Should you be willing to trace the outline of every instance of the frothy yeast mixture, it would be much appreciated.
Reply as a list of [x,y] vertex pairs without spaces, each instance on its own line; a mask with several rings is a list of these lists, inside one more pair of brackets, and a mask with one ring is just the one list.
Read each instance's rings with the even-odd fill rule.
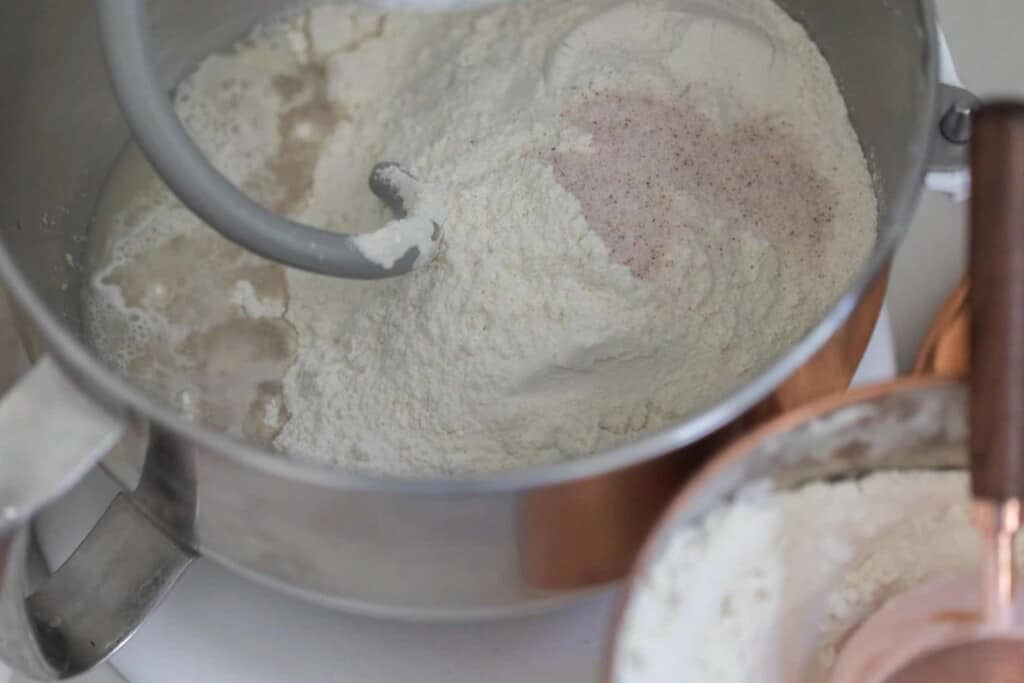
[[861,265],[876,236],[876,204],[866,163],[828,65],[804,30],[769,0],[725,0],[711,4],[654,0],[526,0],[473,11],[428,13],[330,5],[269,23],[226,54],[211,56],[176,90],[176,108],[202,148],[225,174],[268,207],[311,224],[358,233],[381,226],[390,216],[366,188],[368,172],[380,160],[398,161],[429,184],[447,214],[444,243],[434,262],[408,276],[376,283],[350,282],[285,270],[225,242],[181,207],[131,149],[113,175],[97,220],[86,305],[89,337],[107,360],[195,418],[301,458],[375,473],[449,476],[500,470],[576,457],[625,442],[705,408],[757,374],[820,320]]

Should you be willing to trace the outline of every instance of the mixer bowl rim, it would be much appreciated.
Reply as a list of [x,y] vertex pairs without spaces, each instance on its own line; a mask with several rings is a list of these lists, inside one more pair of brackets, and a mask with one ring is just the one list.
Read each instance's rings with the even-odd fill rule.
[[883,272],[903,238],[921,192],[936,139],[940,114],[935,105],[939,79],[939,39],[933,0],[918,0],[926,32],[922,59],[925,72],[924,92],[913,139],[907,141],[908,175],[916,179],[911,190],[894,199],[890,232],[876,243],[867,262],[826,316],[776,361],[750,381],[712,405],[677,424],[605,451],[565,461],[486,475],[462,476],[457,478],[427,477],[386,477],[353,472],[275,453],[189,420],[107,366],[58,320],[17,266],[0,234],[0,277],[21,310],[26,313],[45,339],[46,347],[69,375],[94,396],[127,409],[132,416],[139,416],[207,450],[275,477],[325,488],[434,496],[510,493],[601,476],[664,457],[720,429],[764,399],[815,354],[841,328],[871,284]]

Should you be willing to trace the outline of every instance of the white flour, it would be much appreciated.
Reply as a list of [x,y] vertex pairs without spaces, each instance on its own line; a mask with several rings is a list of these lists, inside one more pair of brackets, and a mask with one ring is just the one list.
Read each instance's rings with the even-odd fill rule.
[[890,598],[924,582],[976,568],[979,550],[977,533],[971,525],[967,480],[960,472],[877,473],[861,481],[814,485],[782,494],[754,494],[713,512],[701,522],[674,535],[643,578],[623,621],[623,636],[618,645],[615,683],[667,683],[677,681],[700,681],[704,683],[825,683],[843,637]]
[[[867,168],[828,66],[804,31],[768,0],[735,0],[713,3],[529,0],[464,14],[382,14],[349,6],[325,6],[289,23],[271,25],[233,54],[209,58],[178,92],[177,108],[203,148],[226,174],[271,207],[312,224],[359,232],[380,227],[390,216],[365,186],[376,161],[396,161],[431,183],[447,214],[441,251],[431,263],[407,277],[380,283],[346,282],[280,269],[241,252],[189,217],[159,188],[108,210],[111,247],[97,251],[90,330],[107,357],[206,421],[272,443],[293,456],[379,473],[450,475],[497,470],[584,455],[680,420],[753,377],[818,322],[857,271],[875,238],[876,207]],[[176,279],[170,299],[126,295],[135,280],[151,288],[160,258],[197,271],[196,259],[216,275]],[[234,344],[254,343],[257,323],[272,342],[234,353],[222,338],[228,329]],[[130,335],[115,332],[127,317],[141,321]],[[210,290],[230,292],[231,301],[211,301]]]

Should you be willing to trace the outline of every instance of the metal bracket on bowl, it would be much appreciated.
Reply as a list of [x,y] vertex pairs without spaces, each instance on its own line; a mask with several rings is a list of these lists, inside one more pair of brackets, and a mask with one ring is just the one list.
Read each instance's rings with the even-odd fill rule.
[[119,441],[126,430],[124,421],[98,407],[65,378],[52,360],[44,358],[0,402],[0,660],[35,680],[58,680],[82,673],[111,655],[137,628],[195,557],[148,521],[124,495],[118,495],[84,541],[58,571],[28,598],[28,524],[35,513],[71,488]]
[[946,195],[957,202],[964,202],[970,197],[970,173],[968,167],[967,151],[970,138],[971,115],[981,106],[981,99],[962,86],[951,51],[943,31],[939,27],[940,79],[935,103],[938,124],[925,184],[929,190]]
[[968,144],[971,138],[971,118],[973,113],[979,109],[982,103],[978,97],[964,88],[946,83],[940,83],[936,107],[939,113],[939,131],[929,167],[929,172],[949,172],[966,170]]

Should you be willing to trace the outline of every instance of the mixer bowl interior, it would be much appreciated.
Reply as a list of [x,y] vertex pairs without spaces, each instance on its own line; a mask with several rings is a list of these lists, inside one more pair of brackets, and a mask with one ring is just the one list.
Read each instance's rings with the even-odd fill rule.
[[[130,138],[109,88],[97,38],[93,3],[41,3],[34,0],[9,0],[0,7],[0,79],[5,95],[0,114],[0,235],[11,259],[0,259],[0,267],[26,315],[23,332],[31,354],[44,350],[40,329],[48,331],[50,348],[73,360],[73,374],[113,403],[145,406],[143,412],[185,429],[203,431],[202,427],[188,425],[103,368],[97,358],[79,348],[82,331],[80,296],[92,216],[110,170]],[[740,413],[774,388],[836,331],[866,288],[891,257],[915,204],[928,156],[934,117],[935,62],[931,5],[926,1],[909,3],[783,0],[779,3],[807,28],[831,64],[872,169],[879,201],[879,231],[876,246],[855,282],[825,320],[798,345],[752,383],[685,424],[610,454],[603,467],[639,460],[693,442]],[[294,6],[293,2],[266,0],[222,0],[197,4],[155,0],[149,3],[155,56],[169,88],[206,54],[229,45],[261,19]]]

